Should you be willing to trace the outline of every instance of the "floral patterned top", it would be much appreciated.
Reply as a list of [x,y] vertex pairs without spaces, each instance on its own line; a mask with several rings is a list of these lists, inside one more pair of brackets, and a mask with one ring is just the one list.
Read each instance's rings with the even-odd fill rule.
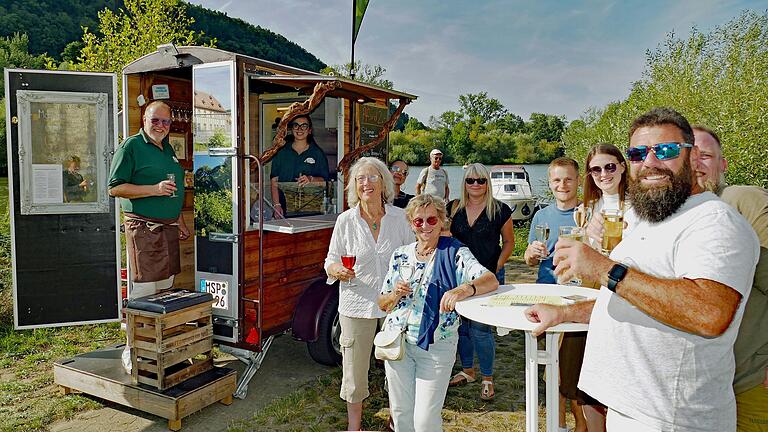
[[[409,280],[413,292],[399,301],[385,319],[384,328],[391,329],[402,329],[407,318],[406,342],[416,345],[418,338],[426,297],[427,287],[431,279],[434,266],[434,259],[428,262],[420,261],[416,258],[416,242],[399,247],[395,250],[390,261],[388,270],[380,294],[387,294],[394,291],[396,282],[401,279],[400,266],[405,265],[411,265],[413,270]],[[471,282],[489,271],[480,264],[467,247],[460,247],[456,256],[456,280],[461,284]],[[435,331],[434,341],[444,340],[457,334],[460,323],[459,315],[453,311],[448,313],[440,313],[439,325]]]

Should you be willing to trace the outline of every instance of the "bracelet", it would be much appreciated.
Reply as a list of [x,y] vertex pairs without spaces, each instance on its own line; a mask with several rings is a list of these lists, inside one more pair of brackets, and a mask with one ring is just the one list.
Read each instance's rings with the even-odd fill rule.
[[473,296],[476,294],[476,288],[474,284],[475,283],[469,283],[469,285],[473,290],[472,294],[470,295]]
[[277,203],[272,206],[276,207],[282,207],[280,203]]

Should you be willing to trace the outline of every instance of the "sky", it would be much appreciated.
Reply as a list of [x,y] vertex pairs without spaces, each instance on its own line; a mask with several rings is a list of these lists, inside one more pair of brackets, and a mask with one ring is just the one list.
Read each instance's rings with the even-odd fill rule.
[[[629,0],[556,1],[547,0],[371,0],[355,45],[355,59],[386,68],[385,78],[394,82],[395,89],[419,96],[405,111],[423,122],[448,110],[458,110],[458,95],[486,91],[489,96],[500,100],[507,110],[526,119],[534,112],[566,116],[568,121],[576,119],[590,107],[603,107],[608,103],[626,98],[633,82],[642,78],[647,51],[656,49],[670,31],[681,37],[687,37],[694,26],[703,33],[726,23],[747,9],[760,12],[768,8],[768,2],[752,0]],[[346,63],[350,61],[352,0],[190,0],[195,3],[275,32],[298,44],[329,65]]]

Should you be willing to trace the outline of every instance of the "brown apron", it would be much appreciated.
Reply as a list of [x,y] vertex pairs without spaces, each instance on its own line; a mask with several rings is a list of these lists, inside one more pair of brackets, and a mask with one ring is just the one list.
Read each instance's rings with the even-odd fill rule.
[[131,213],[125,213],[125,232],[127,255],[130,264],[131,280],[135,282],[154,282],[166,279],[180,272],[179,232],[177,219],[159,219],[149,218]]

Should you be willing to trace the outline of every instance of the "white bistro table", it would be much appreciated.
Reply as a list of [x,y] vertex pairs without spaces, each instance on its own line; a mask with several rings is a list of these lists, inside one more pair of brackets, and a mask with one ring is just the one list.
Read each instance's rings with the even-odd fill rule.
[[546,350],[538,350],[537,339],[530,333],[539,324],[528,321],[523,313],[528,305],[500,306],[488,306],[489,300],[495,296],[505,294],[561,296],[581,295],[588,299],[596,298],[599,290],[573,286],[542,284],[513,284],[500,286],[498,290],[485,295],[472,297],[456,303],[456,310],[461,316],[484,324],[496,326],[499,335],[503,336],[509,333],[510,329],[525,331],[526,373],[526,432],[538,432],[538,365],[550,365],[546,370],[546,432],[557,432],[559,426],[558,416],[559,392],[558,388],[559,380],[559,333],[585,331],[589,328],[587,324],[573,323],[565,323],[546,329]]

